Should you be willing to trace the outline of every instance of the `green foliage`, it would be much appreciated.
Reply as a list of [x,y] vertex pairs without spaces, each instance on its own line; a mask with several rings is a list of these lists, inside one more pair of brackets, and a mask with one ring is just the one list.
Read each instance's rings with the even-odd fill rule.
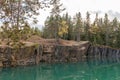
[[[120,48],[120,22],[116,19],[118,18],[114,18],[113,21],[109,20],[109,17],[106,12],[104,18],[98,18],[98,13],[96,13],[96,15],[95,19],[93,23],[91,23],[90,18],[90,14],[88,11],[86,14],[86,19],[83,20],[79,11],[74,17],[69,16],[68,13],[64,14],[61,17],[60,13],[64,11],[66,9],[61,6],[64,5],[60,3],[60,0],[2,0],[0,3],[0,18],[3,22],[3,24],[0,29],[0,35],[1,41],[5,39],[6,40],[7,38],[7,45],[14,45],[17,47],[21,47],[18,45],[21,40],[25,40],[29,38],[30,36],[35,35],[42,36],[45,38],[54,38],[58,39],[59,37],[63,39],[70,40],[77,40],[75,41],[87,40],[93,43],[94,44],[106,45],[108,46]],[[45,27],[44,27],[42,32],[36,27],[31,28],[27,21],[29,20],[27,19],[32,19],[34,23],[36,23],[38,22],[36,16],[39,15],[39,12],[38,12],[40,8],[49,7],[48,4],[49,2],[52,6],[51,15],[48,17],[47,18],[45,22]],[[17,43],[17,46],[16,45]]]
[[38,27],[34,27],[36,28],[32,28],[32,35],[34,35],[41,36],[42,34],[42,33],[39,29]]
[[[114,18],[113,21],[109,20],[109,17],[106,13],[104,17],[105,18],[98,18],[98,13],[96,13],[96,15],[95,19],[93,23],[91,23],[90,19],[90,15],[88,11],[86,14],[86,20],[82,20],[82,18],[80,14],[81,13],[77,13],[73,19],[74,20],[70,19],[73,18],[67,14],[69,13],[63,14],[63,16],[59,16],[59,23],[61,19],[62,20],[66,22],[65,23],[64,26],[60,27],[67,30],[68,31],[64,34],[63,34],[58,30],[57,32],[60,34],[62,34],[61,37],[62,39],[71,40],[77,40],[75,41],[83,40],[87,40],[91,42],[95,45],[105,45],[117,48],[120,48],[120,22],[116,19],[118,18]],[[54,17],[51,15],[52,16],[48,17],[45,23],[45,26],[43,30],[43,37],[48,38],[54,38],[54,34],[56,25],[55,21],[55,17]],[[64,27],[67,26],[67,28]]]
[[0,33],[1,33],[0,36],[2,40],[7,39],[7,45],[11,44],[9,43],[11,42],[16,43],[20,41],[21,40],[25,40],[31,36],[32,35],[39,35],[40,37],[41,33],[38,28],[36,28],[32,30],[28,24],[28,21],[29,19],[32,20],[36,25],[37,21],[37,17],[39,14],[39,9],[43,9],[45,7],[49,7],[50,0],[3,0],[1,1],[0,2],[0,20],[2,21],[3,25],[2,25]]
[[66,22],[67,21],[62,20],[60,24],[59,30],[58,31],[58,35],[61,37],[63,37],[63,35],[68,33],[68,26]]
[[[54,35],[57,40],[59,37],[59,35],[64,35],[62,34],[64,33],[61,34],[60,32],[61,24],[63,27],[63,23],[62,22],[64,21],[61,21],[60,13],[64,11],[66,9],[62,7],[64,5],[60,3],[60,0],[51,0],[51,4],[53,8],[52,7],[51,14],[53,16],[54,20],[55,21],[51,23],[54,25],[52,25],[55,31],[54,34]],[[65,24],[64,23],[64,25],[65,25]],[[60,34],[59,34],[59,33],[60,33]]]

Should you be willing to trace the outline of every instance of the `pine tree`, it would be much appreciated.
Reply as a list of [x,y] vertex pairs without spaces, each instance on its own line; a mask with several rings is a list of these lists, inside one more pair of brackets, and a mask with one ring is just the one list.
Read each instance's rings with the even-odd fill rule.
[[111,36],[112,40],[111,45],[112,43],[113,47],[117,47],[118,45],[117,46],[118,42],[118,39],[119,41],[118,35],[120,35],[118,29],[119,31],[119,24],[117,18],[115,17],[111,23],[112,26],[110,30],[111,30]]
[[[11,34],[12,35],[8,37],[8,38],[12,38],[14,37],[17,38],[17,41],[19,41],[20,37],[18,37],[23,26],[28,20],[28,19],[32,19],[34,21],[32,22],[37,22],[36,18],[35,16],[39,15],[39,9],[44,7],[48,7],[48,4],[46,4],[50,1],[46,0],[45,1],[43,0],[2,0],[0,3],[0,18],[2,22],[3,20],[3,27],[7,22],[7,30],[10,31],[7,35]],[[13,36],[12,34],[13,34],[15,35]],[[11,32],[12,29],[12,33]],[[16,41],[16,39],[14,40]]]
[[86,16],[85,28],[86,40],[90,40],[90,35],[89,31],[90,25],[90,13],[88,12],[87,11]]
[[76,24],[75,22],[76,30],[75,28],[76,32],[76,38],[78,42],[82,39],[80,37],[81,35],[82,23],[81,13],[79,12],[80,13],[76,14]]
[[68,15],[68,13],[64,14],[63,13],[62,20],[66,22],[66,24],[65,24],[68,28],[67,33],[63,35],[64,39],[71,40],[72,38],[72,30],[73,24],[71,18],[72,17]]
[[108,47],[109,43],[109,29],[110,31],[109,27],[110,29],[109,24],[108,14],[106,13],[104,18],[104,22],[105,32],[105,45],[107,45]]
[[49,18],[48,16],[45,22],[44,33],[43,33],[45,38],[55,38],[55,27],[56,29],[55,22],[55,18],[53,16],[52,14]]
[[93,25],[98,26],[98,13],[96,13],[96,15]]
[[58,31],[60,24],[59,20],[60,22],[60,13],[66,9],[61,7],[64,5],[60,3],[60,0],[51,0],[51,4],[53,7],[51,11],[51,15],[55,18],[54,24],[56,25],[54,25],[55,29],[55,37],[57,41],[58,39]]

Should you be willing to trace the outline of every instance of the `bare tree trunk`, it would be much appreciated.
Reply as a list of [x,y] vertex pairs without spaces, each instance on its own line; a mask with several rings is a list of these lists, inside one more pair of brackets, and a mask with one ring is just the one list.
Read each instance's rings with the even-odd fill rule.
[[77,40],[79,43],[80,39],[80,31],[78,31],[77,36]]

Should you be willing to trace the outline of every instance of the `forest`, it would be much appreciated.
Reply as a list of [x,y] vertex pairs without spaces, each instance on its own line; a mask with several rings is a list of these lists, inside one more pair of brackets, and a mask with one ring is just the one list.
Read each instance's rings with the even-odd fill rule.
[[[109,16],[106,12],[103,18],[99,18],[99,14],[97,12],[94,21],[92,21],[91,22],[89,10],[87,13],[86,11],[86,17],[87,18],[83,19],[81,14],[79,11],[73,16],[69,15],[69,13],[61,14],[65,9],[60,1],[61,0],[36,0],[32,1],[26,0],[17,0],[19,1],[13,0],[3,0],[1,1],[0,2],[0,20],[2,23],[1,27],[0,28],[0,35],[1,43],[4,39],[5,40],[7,41],[7,45],[13,45],[20,41],[21,40],[25,40],[29,38],[29,37],[33,35],[37,35],[43,38],[47,38],[48,39],[52,38],[69,40],[82,41],[90,41],[92,44],[97,45],[102,45],[118,48],[120,47],[119,42],[120,44],[120,23],[118,19],[116,17],[112,20],[109,19]],[[49,8],[52,6],[50,14],[51,15],[46,18],[45,23],[43,29],[41,30],[40,31],[38,27],[33,27],[29,24],[29,20],[33,20],[34,24],[35,24],[40,20],[37,20],[36,16],[39,15],[39,9],[48,8]],[[13,42],[13,44],[10,43]]]
[[[94,45],[102,45],[109,46],[114,48],[118,48],[120,47],[119,42],[120,44],[120,23],[118,19],[116,17],[112,20],[109,19],[109,15],[106,13],[105,13],[103,18],[100,18],[98,13],[96,13],[96,17],[95,17],[94,21],[91,21],[90,16],[91,15],[88,10],[88,12],[86,12],[86,17],[87,18],[83,19],[81,13],[79,12],[75,14],[77,15],[72,16],[68,13],[61,15],[60,14],[61,12],[65,10],[62,5],[61,6],[60,0],[54,0],[58,2],[55,2],[56,5],[53,5],[53,9],[51,11],[51,15],[47,17],[46,22],[45,20],[45,25],[42,31],[42,37],[47,38],[61,38],[67,40],[84,41],[89,41]],[[60,8],[55,8],[58,7]]]
[[[74,17],[73,19],[68,13],[64,14],[61,16],[59,16],[58,21],[60,27],[59,28],[57,33],[58,33],[59,38],[65,39],[67,40],[84,41],[89,41],[93,43],[91,44],[98,45],[102,45],[109,46],[113,47],[118,48],[120,47],[119,42],[120,44],[119,38],[120,40],[120,23],[117,18],[115,18],[112,20],[107,19],[109,18],[109,17],[107,13],[105,14],[104,18],[98,18],[99,13],[96,13],[96,17],[92,23],[90,20],[90,15],[88,11],[86,14],[86,19],[84,20],[82,19],[81,14],[79,11]],[[52,15],[48,17],[45,22],[45,26],[42,32],[42,37],[47,38],[55,38],[55,32],[54,34],[55,28],[56,26],[54,22],[56,21],[55,17],[53,17]]]

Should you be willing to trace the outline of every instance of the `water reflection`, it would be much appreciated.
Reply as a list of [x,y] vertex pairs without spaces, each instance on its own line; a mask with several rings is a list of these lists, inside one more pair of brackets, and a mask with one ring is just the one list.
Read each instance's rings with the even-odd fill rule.
[[116,58],[113,59],[107,58],[108,59],[104,58],[101,59],[99,58],[92,59],[89,58],[85,61],[84,61],[76,63],[64,63],[48,64],[43,63],[41,64],[36,66],[24,67],[10,68],[6,68],[0,69],[0,80],[120,80],[120,70],[119,57],[118,59]]

